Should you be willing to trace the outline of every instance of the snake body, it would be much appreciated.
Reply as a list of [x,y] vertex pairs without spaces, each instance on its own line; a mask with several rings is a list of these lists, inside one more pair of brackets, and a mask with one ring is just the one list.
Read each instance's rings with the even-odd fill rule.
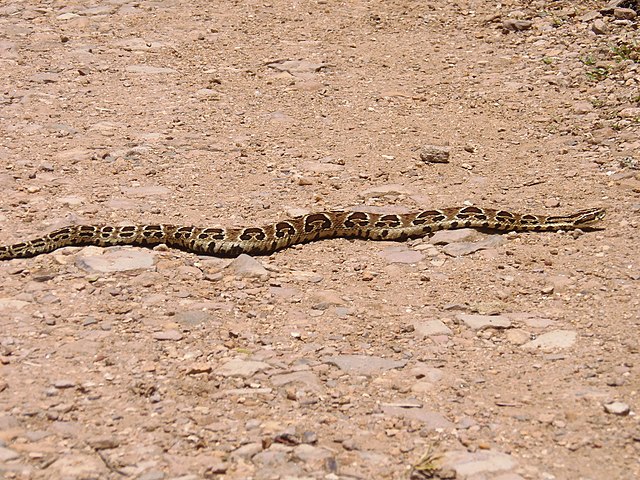
[[332,211],[312,213],[258,227],[234,228],[185,226],[165,224],[116,226],[112,225],[75,225],[64,227],[32,240],[0,247],[0,260],[31,257],[69,246],[105,246],[128,245],[150,247],[160,244],[199,254],[227,257],[233,257],[243,253],[253,255],[267,255],[289,246],[318,240],[338,237],[398,241],[424,236],[437,230],[471,228],[504,232],[509,231],[551,231],[590,228],[604,217],[606,210],[599,208],[588,209],[565,215],[545,215],[521,214],[504,210],[467,206],[428,210],[405,214],[381,214],[352,211]]

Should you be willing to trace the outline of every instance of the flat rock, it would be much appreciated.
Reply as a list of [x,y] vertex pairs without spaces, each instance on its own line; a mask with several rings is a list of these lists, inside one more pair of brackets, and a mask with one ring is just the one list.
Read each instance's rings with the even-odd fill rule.
[[0,431],[7,430],[15,428],[19,426],[19,422],[16,417],[7,414],[3,414],[1,415],[0,416]]
[[443,248],[443,252],[449,256],[456,257],[468,255],[484,249],[495,248],[504,244],[504,238],[499,235],[493,235],[481,241],[473,242],[464,242],[448,244]]
[[345,167],[342,165],[324,162],[303,162],[301,165],[301,169],[315,173],[333,173],[342,171]]
[[402,244],[385,248],[383,251],[379,252],[379,255],[387,261],[391,263],[414,264],[419,262],[424,259],[424,255],[418,251],[409,249],[406,245]]
[[146,65],[131,65],[126,67],[126,71],[131,73],[146,74],[164,74],[177,73],[177,71],[171,68],[159,67],[150,66]]
[[300,386],[308,388],[310,390],[318,392],[324,390],[322,383],[315,373],[311,371],[300,371],[274,375],[270,377],[270,380],[273,385],[278,387],[292,385]]
[[407,195],[413,195],[413,190],[401,185],[397,184],[388,184],[384,185],[380,185],[366,190],[358,194],[363,198],[390,196]]
[[498,315],[487,315],[465,314],[461,313],[456,315],[456,318],[461,321],[467,326],[473,330],[477,331],[489,328],[505,329],[511,327],[511,321],[506,316]]
[[110,474],[103,461],[97,455],[79,454],[67,454],[60,457],[52,464],[48,467],[47,471],[51,478],[79,479],[98,478],[104,478]]
[[318,63],[301,60],[279,60],[279,61],[268,63],[267,66],[276,70],[289,73],[293,75],[301,73],[310,73],[317,72],[329,65],[325,63]]
[[256,278],[265,279],[269,277],[269,273],[259,261],[250,256],[245,254],[242,254],[229,263],[229,265],[224,269],[229,271],[238,277],[249,278]]
[[409,420],[415,420],[421,422],[427,429],[448,429],[453,427],[453,423],[448,420],[440,413],[431,411],[425,408],[406,408],[390,406],[385,406],[382,410],[385,415],[389,416],[400,417]]
[[531,341],[524,344],[521,348],[528,350],[537,350],[535,349],[545,350],[562,349],[571,347],[575,343],[577,336],[577,332],[570,330],[558,330],[550,332],[541,335],[534,340]]
[[339,355],[322,358],[323,362],[335,365],[341,370],[351,374],[368,376],[377,374],[383,371],[405,367],[407,360],[394,360],[380,357],[361,355]]
[[416,333],[424,337],[438,335],[453,335],[451,329],[445,325],[442,321],[438,320],[431,320],[425,322],[415,323],[414,326]]
[[129,248],[122,248],[118,247],[104,251],[99,255],[80,255],[76,257],[75,263],[77,267],[91,273],[99,272],[104,273],[118,272],[152,268],[155,260],[155,253],[147,249]]
[[0,447],[0,462],[5,462],[16,459],[20,457],[20,454],[17,452],[8,448],[2,447]]
[[166,331],[154,332],[151,337],[156,340],[163,341],[178,341],[184,338],[182,334],[176,330],[171,329]]
[[162,186],[156,185],[149,185],[145,186],[130,187],[124,188],[122,190],[126,195],[139,198],[144,197],[154,197],[169,194],[173,192],[168,188]]
[[476,230],[468,228],[462,228],[464,229],[450,230],[442,230],[438,231],[429,239],[429,243],[433,245],[448,245],[446,244],[461,242],[468,239],[473,236],[478,235],[478,233]]
[[509,455],[504,453],[490,450],[479,450],[475,452],[469,452],[465,450],[446,451],[438,462],[440,468],[454,470],[457,474],[456,478],[461,480],[472,477],[475,478],[495,478],[494,476],[488,477],[485,475],[498,472],[506,472],[513,469],[517,466],[516,460]]
[[254,375],[259,372],[272,367],[267,363],[258,361],[254,361],[239,359],[232,359],[217,369],[216,373],[226,377],[237,377],[248,378]]
[[78,147],[75,148],[59,152],[54,155],[57,164],[62,163],[69,163],[74,164],[83,161],[87,161],[92,159],[94,155],[94,152],[84,148]]
[[173,319],[176,323],[183,325],[192,327],[205,323],[210,324],[213,320],[213,316],[208,312],[200,310],[193,310],[191,311],[185,311],[176,313]]
[[6,310],[13,311],[20,310],[30,303],[22,300],[10,298],[0,298],[0,310]]
[[293,456],[299,460],[306,462],[315,462],[324,460],[333,456],[331,452],[323,448],[307,444],[301,444],[296,446],[293,450]]
[[331,290],[317,290],[311,294],[310,300],[313,308],[320,310],[325,310],[332,306],[338,306],[345,305],[345,302],[341,296],[337,291]]

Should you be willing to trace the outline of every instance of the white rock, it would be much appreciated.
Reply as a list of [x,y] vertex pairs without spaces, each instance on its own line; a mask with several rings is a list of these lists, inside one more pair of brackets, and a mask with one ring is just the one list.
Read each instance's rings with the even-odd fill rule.
[[270,365],[264,362],[244,360],[240,359],[232,359],[217,369],[216,373],[228,377],[236,377],[248,378],[260,371],[270,368]]
[[487,315],[465,314],[460,313],[455,316],[457,318],[470,328],[477,331],[489,328],[494,328],[503,329],[511,327],[511,321],[506,316],[496,315]]
[[101,255],[81,255],[77,257],[75,262],[77,267],[89,272],[99,272],[106,273],[146,269],[153,267],[155,259],[155,253],[147,249],[117,248],[101,252]]
[[557,330],[555,331],[549,332],[539,336],[536,339],[525,344],[520,347],[526,350],[537,350],[535,349],[547,350],[569,348],[574,344],[577,337],[577,332],[568,330]]
[[617,415],[622,416],[627,416],[630,412],[630,407],[628,404],[621,402],[612,402],[604,405],[604,410],[608,413]]
[[432,320],[428,321],[414,324],[415,330],[418,334],[424,336],[424,337],[438,335],[453,335],[451,329],[445,325],[442,321],[438,320]]
[[238,277],[267,279],[269,275],[269,273],[259,261],[250,256],[245,254],[241,254],[230,263],[226,268],[228,270]]

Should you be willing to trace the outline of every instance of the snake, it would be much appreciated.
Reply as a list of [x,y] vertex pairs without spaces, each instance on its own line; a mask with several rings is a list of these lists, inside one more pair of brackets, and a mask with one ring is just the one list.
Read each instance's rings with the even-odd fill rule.
[[51,252],[63,247],[92,245],[102,247],[127,245],[152,248],[159,244],[197,254],[225,257],[235,257],[241,254],[256,255],[268,255],[293,245],[333,238],[353,238],[373,240],[399,241],[426,236],[435,231],[465,228],[501,232],[537,232],[579,229],[588,230],[595,229],[606,213],[604,208],[591,208],[564,215],[549,215],[521,214],[502,209],[484,208],[476,206],[465,206],[426,210],[404,214],[368,213],[360,211],[338,210],[311,213],[259,226],[236,228],[187,226],[167,224],[146,224],[118,226],[105,224],[87,225],[72,225],[57,229],[38,238],[10,245],[0,246],[0,260],[27,258]]

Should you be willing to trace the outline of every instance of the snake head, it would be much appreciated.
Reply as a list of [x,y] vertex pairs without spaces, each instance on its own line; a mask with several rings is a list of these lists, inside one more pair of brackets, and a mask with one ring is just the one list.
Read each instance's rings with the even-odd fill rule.
[[576,228],[581,228],[585,227],[590,228],[596,223],[600,221],[604,218],[606,214],[606,209],[598,207],[596,208],[587,209],[577,212],[569,217],[571,217],[571,221]]

